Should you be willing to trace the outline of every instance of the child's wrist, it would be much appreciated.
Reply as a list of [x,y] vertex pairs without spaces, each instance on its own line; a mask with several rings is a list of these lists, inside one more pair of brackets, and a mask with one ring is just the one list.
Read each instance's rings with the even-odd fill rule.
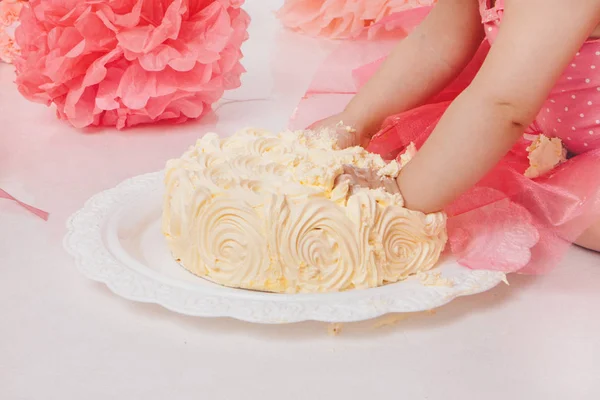
[[341,119],[345,125],[350,127],[357,131],[362,138],[370,139],[374,135],[376,131],[373,122],[366,117],[351,111],[353,110],[345,109],[341,114]]
[[346,115],[346,118],[353,123],[355,128],[360,132],[362,136],[366,137],[367,139],[371,139],[375,133],[379,130],[381,123],[375,113],[369,112],[367,107],[360,107],[351,103],[350,103],[342,114]]

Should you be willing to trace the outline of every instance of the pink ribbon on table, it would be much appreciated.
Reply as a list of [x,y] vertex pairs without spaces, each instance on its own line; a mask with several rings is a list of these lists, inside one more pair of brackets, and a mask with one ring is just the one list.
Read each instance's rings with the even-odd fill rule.
[[14,201],[21,206],[27,210],[47,222],[49,215],[49,213],[45,211],[39,209],[20,201],[2,189],[0,187],[0,199],[6,199]]

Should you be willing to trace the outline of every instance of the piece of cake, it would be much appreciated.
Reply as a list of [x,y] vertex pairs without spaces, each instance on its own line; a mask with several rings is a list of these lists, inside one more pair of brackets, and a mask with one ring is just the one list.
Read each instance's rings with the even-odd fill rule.
[[389,163],[359,147],[339,150],[334,138],[326,134],[318,135],[308,132],[285,132],[278,134],[247,128],[229,138],[220,139],[215,133],[204,136],[180,158],[168,162],[165,177],[166,191],[163,215],[163,232],[174,258],[192,273],[225,286],[283,293],[312,292],[329,292],[376,287],[389,282],[396,282],[416,273],[429,270],[436,264],[447,240],[445,213],[426,214],[404,208],[401,195],[387,192],[383,189],[351,188],[347,181],[335,181],[347,165],[371,169],[383,177],[395,178],[401,168],[395,160]]
[[527,149],[528,153],[528,157],[530,164],[524,175],[529,178],[534,179],[539,177],[547,173],[566,161],[567,159],[567,151],[560,138],[550,138],[544,135],[539,135]]

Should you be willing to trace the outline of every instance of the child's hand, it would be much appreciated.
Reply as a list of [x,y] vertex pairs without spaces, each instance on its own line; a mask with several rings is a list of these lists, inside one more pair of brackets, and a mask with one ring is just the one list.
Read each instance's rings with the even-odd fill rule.
[[359,123],[351,117],[344,113],[340,113],[324,119],[315,123],[308,127],[308,129],[318,132],[322,130],[327,130],[335,135],[339,146],[342,149],[355,146],[359,146],[366,147],[369,142],[369,137],[367,136]]
[[359,168],[351,165],[344,165],[343,172],[336,180],[335,185],[348,184],[350,189],[348,193],[353,194],[360,188],[377,189],[382,188],[386,191],[393,194],[400,192],[397,182],[395,179],[385,176],[381,177],[374,171],[370,169]]

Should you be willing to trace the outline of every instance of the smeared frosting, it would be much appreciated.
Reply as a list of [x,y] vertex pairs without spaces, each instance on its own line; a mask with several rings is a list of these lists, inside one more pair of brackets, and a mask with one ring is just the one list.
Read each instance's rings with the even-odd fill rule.
[[431,269],[437,262],[446,242],[446,216],[442,213],[427,215],[404,208],[402,196],[379,189],[362,188],[350,192],[347,182],[338,184],[335,179],[342,174],[344,164],[377,171],[379,176],[396,177],[401,168],[397,162],[387,163],[378,156],[356,147],[341,150],[332,136],[289,131],[277,134],[254,129],[247,129],[223,140],[213,133],[204,136],[180,158],[168,162],[165,181],[166,191],[163,215],[163,231],[173,256],[189,271],[222,285],[275,292],[325,292],[374,287],[404,279],[410,275]]
[[405,151],[401,154],[400,159],[400,166],[403,167],[409,162],[413,159],[417,152],[416,146],[412,141],[407,147]]

